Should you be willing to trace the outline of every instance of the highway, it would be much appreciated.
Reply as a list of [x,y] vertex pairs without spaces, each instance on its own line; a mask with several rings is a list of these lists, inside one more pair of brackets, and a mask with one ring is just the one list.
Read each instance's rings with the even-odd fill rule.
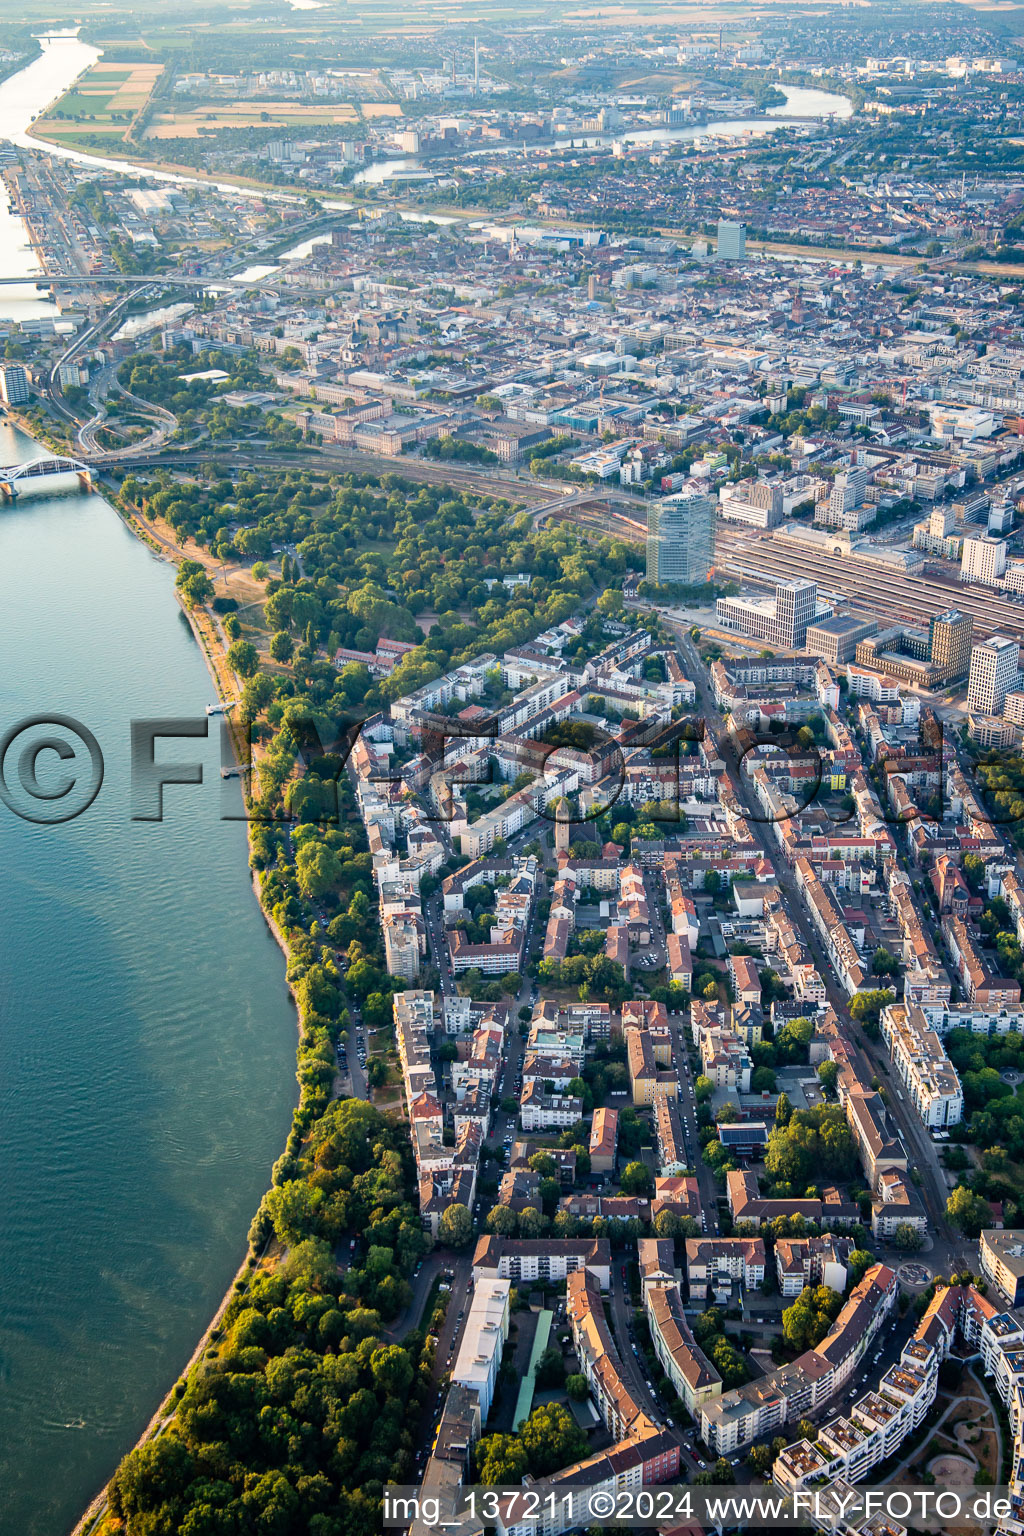
[[202,275],[174,273],[162,274],[124,274],[120,273],[90,274],[54,274],[44,273],[32,276],[0,277],[0,282],[3,286],[30,285],[40,289],[52,287],[117,287],[128,285],[134,288],[143,288],[154,283],[193,288],[214,287],[227,288],[237,280],[231,277],[207,277]]
[[[117,377],[117,364],[108,364],[90,381],[89,390],[90,398],[96,409],[94,416],[79,429],[77,436],[79,451],[95,463],[119,461],[122,456],[159,452],[165,442],[177,428],[177,417],[163,407],[144,400],[123,387]],[[104,450],[95,435],[107,421],[106,401],[112,394],[127,402],[152,421],[150,432],[143,441],[128,446],[123,450]]]
[[138,274],[111,272],[100,274],[43,272],[28,276],[0,277],[3,286],[66,287],[115,287],[144,288],[152,284],[193,288],[231,288],[256,255],[269,264],[282,260],[281,244],[287,251],[295,243],[301,243],[317,232],[328,234],[341,220],[344,211],[321,211],[295,223],[282,235],[270,241],[262,232],[234,245],[231,252],[210,258],[214,262],[228,254],[228,258],[221,266],[206,272],[185,272],[179,269],[160,273]]
[[61,367],[72,361],[81,353],[94,344],[111,324],[118,319],[123,311],[136,302],[139,294],[130,292],[114,303],[101,319],[89,325],[75,337],[51,368],[46,388],[47,399],[52,407],[63,420],[74,427],[77,435],[81,425],[78,418],[65,403],[59,377]]

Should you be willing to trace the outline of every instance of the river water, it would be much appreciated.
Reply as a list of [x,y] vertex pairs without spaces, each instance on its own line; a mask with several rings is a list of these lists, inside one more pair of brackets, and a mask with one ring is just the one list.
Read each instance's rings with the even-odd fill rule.
[[[718,138],[756,137],[799,125],[800,121],[811,118],[847,119],[853,112],[852,102],[845,96],[810,88],[782,87],[787,102],[767,110],[766,116],[717,120],[702,126],[625,129],[616,133],[580,133],[553,141],[557,149],[607,147],[617,140],[632,144],[668,144]],[[396,180],[414,180],[432,175],[421,158],[413,156],[375,162],[356,174],[352,183],[369,185]],[[491,158],[498,152],[490,148],[472,153]],[[509,147],[508,156],[521,154],[521,147]],[[439,162],[433,161],[433,173],[440,173]]]
[[[216,721],[208,743],[167,741],[158,756],[205,763],[206,785],[168,790],[166,820],[158,825],[131,821],[128,723],[134,718],[204,717],[214,691],[201,653],[173,595],[173,570],[132,536],[102,497],[73,490],[0,504],[0,732],[35,714],[72,715],[94,732],[106,761],[105,783],[92,807],[68,826],[31,826],[0,804],[0,1528],[1,1536],[63,1536],[142,1429],[184,1364],[244,1254],[246,1229],[284,1143],[297,1090],[294,1078],[295,1019],[284,985],[284,960],[266,928],[248,881],[244,826],[222,818]],[[67,56],[61,52],[32,66],[34,100],[21,75],[0,86],[0,137],[40,109],[66,84]],[[0,276],[35,271],[23,228],[0,203]],[[0,288],[0,317],[55,311],[21,288]],[[0,463],[18,462],[41,452],[28,437],[1,423]]]

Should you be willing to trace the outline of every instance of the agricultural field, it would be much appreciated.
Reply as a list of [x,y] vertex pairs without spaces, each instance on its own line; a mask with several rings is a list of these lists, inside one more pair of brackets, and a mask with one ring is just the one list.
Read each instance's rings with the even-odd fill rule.
[[140,110],[145,107],[163,70],[163,64],[99,60],[33,127],[38,136],[60,140],[85,132],[123,139]]
[[189,139],[226,129],[253,128],[312,128],[329,125],[357,125],[360,119],[402,117],[402,108],[395,102],[329,103],[306,104],[296,101],[269,101],[249,98],[244,100],[218,102],[153,114],[143,136],[148,140]]
[[307,105],[293,101],[279,102],[247,99],[242,101],[228,101],[170,112],[156,112],[143,135],[148,140],[196,138],[208,133],[225,129],[307,127],[354,124],[359,121],[358,108],[347,103],[313,104]]

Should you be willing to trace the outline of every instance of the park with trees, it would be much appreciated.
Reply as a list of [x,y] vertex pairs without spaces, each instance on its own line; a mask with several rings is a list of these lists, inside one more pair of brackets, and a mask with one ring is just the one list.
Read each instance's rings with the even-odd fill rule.
[[[110,1510],[129,1533],[308,1533],[312,1536],[369,1536],[378,1530],[383,1484],[412,1480],[415,1414],[431,1387],[432,1352],[422,1332],[413,1329],[398,1346],[385,1338],[386,1326],[410,1300],[408,1279],[426,1244],[414,1202],[414,1169],[407,1135],[366,1102],[334,1100],[303,1144],[280,1159],[251,1233],[255,1253],[270,1245],[265,1259],[251,1262],[212,1338],[211,1354],[175,1388],[176,1413],[167,1431],[135,1449],[122,1462],[109,1486]],[[337,1263],[337,1245],[355,1240],[359,1257],[343,1272]]]

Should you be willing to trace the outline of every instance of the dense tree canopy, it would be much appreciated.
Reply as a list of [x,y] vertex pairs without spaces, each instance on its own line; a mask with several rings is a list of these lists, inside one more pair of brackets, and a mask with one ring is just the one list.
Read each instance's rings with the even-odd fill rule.
[[822,1105],[813,1109],[794,1112],[786,1126],[776,1126],[769,1135],[764,1167],[774,1180],[803,1188],[809,1183],[826,1177],[843,1180],[852,1176],[858,1166],[856,1148],[843,1109],[834,1105]]
[[[382,1327],[405,1305],[410,1294],[407,1278],[425,1244],[412,1197],[413,1172],[407,1137],[364,1102],[341,1099],[320,1118],[303,1156],[288,1160],[287,1177],[266,1196],[263,1217],[290,1251],[276,1272],[260,1270],[227,1307],[216,1360],[189,1380],[171,1430],[125,1458],[110,1487],[111,1509],[132,1536],[280,1533],[285,1536],[369,1536],[378,1529],[382,1485],[389,1480],[408,1481],[412,1473],[410,1406],[420,1404],[428,1385],[430,1356],[417,1332],[398,1345],[381,1340]],[[361,1259],[342,1274],[331,1244],[353,1235],[363,1247]]]

